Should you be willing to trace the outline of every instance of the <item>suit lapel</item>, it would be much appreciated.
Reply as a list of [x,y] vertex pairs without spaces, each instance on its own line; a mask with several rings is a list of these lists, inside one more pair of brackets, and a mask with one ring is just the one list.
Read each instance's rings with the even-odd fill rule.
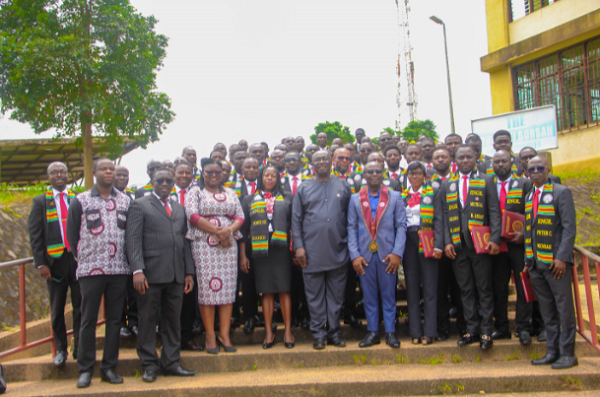
[[162,203],[158,200],[154,194],[151,194],[151,201],[152,205],[156,207],[158,211],[164,215],[166,217],[170,219],[171,218],[168,214]]

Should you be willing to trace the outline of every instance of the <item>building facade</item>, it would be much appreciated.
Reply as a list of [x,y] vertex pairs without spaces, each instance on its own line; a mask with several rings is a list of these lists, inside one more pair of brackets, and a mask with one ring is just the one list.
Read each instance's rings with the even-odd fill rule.
[[488,43],[488,54],[481,58],[481,69],[490,75],[493,114],[498,114],[552,104],[556,105],[559,148],[549,151],[552,155],[554,173],[591,171],[600,172],[600,0],[486,0],[486,8]]

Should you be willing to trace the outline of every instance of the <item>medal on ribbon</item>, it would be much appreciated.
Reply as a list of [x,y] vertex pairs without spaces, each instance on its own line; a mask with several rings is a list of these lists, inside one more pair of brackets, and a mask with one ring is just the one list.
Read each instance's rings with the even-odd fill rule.
[[369,232],[371,239],[371,241],[368,246],[369,250],[374,253],[378,251],[378,243],[376,242],[379,224],[386,209],[389,202],[389,188],[385,186],[381,186],[381,190],[376,212],[375,219],[373,219],[369,199],[368,187],[364,187],[359,193],[359,198],[362,204],[361,207],[363,218],[366,227]]

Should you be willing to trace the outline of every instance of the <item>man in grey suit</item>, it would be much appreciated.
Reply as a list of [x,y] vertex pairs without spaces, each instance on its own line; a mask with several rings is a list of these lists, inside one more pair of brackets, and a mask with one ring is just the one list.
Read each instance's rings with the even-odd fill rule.
[[528,161],[527,172],[535,185],[526,196],[525,209],[525,263],[531,274],[531,283],[538,299],[541,313],[546,326],[547,338],[547,354],[542,358],[531,361],[533,365],[552,365],[552,369],[566,369],[578,365],[578,361],[574,353],[576,332],[576,324],[572,292],[572,256],[576,235],[576,214],[571,191],[565,186],[552,182],[548,176],[549,168],[547,158],[537,156]]
[[146,382],[155,382],[159,364],[159,360],[156,351],[156,338],[155,327],[160,314],[162,350],[160,364],[166,375],[191,376],[197,372],[183,369],[179,363],[181,341],[180,316],[184,293],[192,292],[194,268],[190,243],[185,237],[187,230],[187,223],[184,207],[176,201],[169,200],[169,196],[174,184],[173,172],[166,168],[160,168],[154,172],[152,180],[153,193],[133,201],[129,209],[126,236],[127,255],[133,275],[133,284],[138,293],[137,300],[139,308],[139,329],[137,349],[144,371],[142,379]]

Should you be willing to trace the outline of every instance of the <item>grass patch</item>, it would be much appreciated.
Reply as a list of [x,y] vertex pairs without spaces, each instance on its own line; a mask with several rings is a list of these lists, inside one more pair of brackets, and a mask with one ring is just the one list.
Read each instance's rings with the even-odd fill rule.
[[570,391],[577,391],[581,390],[581,384],[580,386],[581,379],[579,378],[574,378],[570,376],[566,375],[568,376],[560,376],[564,383],[561,386],[568,389]]
[[441,352],[438,357],[435,357],[427,359],[421,359],[420,362],[422,364],[437,365],[442,363],[446,361],[445,360],[443,357],[445,352]]
[[358,356],[354,354],[352,354],[352,358],[357,365],[362,365],[366,362],[367,358],[367,355],[363,353],[364,354],[362,354]]
[[402,354],[397,354],[397,358],[398,364],[407,364],[409,363],[409,359],[408,358],[404,358]]
[[505,360],[508,361],[515,361],[519,360],[520,354],[518,350],[516,350]]
[[465,386],[460,384],[454,383],[452,385],[445,382],[445,384],[437,387],[438,391],[440,391],[443,395],[464,394]]
[[[34,197],[41,194],[44,194],[48,188],[48,184],[44,182],[36,185],[20,186],[12,185],[8,185],[5,183],[0,184],[0,205],[21,204]],[[77,193],[85,191],[86,189],[80,186],[71,187],[71,190]]]
[[455,363],[459,363],[463,362],[463,361],[462,357],[459,356],[455,354],[453,354],[452,357],[453,362]]

